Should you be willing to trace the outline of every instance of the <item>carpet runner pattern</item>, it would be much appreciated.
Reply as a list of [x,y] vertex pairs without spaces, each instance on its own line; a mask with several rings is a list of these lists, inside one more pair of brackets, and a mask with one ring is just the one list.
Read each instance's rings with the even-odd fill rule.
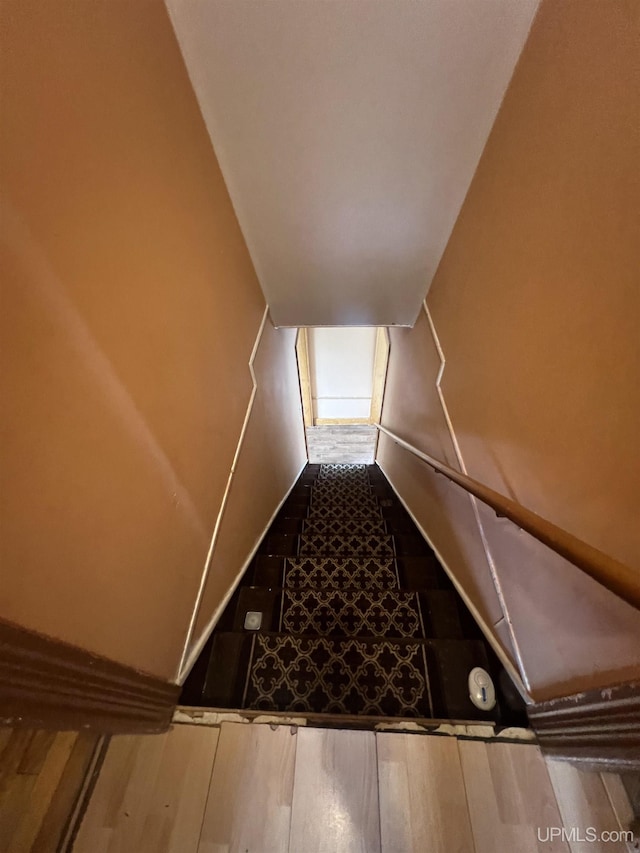
[[346,521],[341,516],[335,516],[323,519],[308,518],[303,521],[303,532],[305,536],[326,537],[354,537],[383,536],[387,534],[386,526],[382,518],[371,518],[367,519],[353,518]]
[[337,590],[329,591],[307,587],[297,591],[286,591],[283,596],[282,614],[280,630],[294,634],[311,634],[325,636],[403,637],[407,638],[424,636],[416,594],[412,592],[367,590]]
[[318,481],[322,484],[325,480],[340,477],[342,482],[354,481],[369,486],[367,471],[367,466],[337,463],[321,465]]
[[373,496],[367,493],[355,492],[352,487],[349,491],[341,491],[334,494],[329,491],[313,492],[310,506],[312,515],[319,511],[323,511],[339,517],[348,517],[367,516],[378,508],[378,504]]
[[377,558],[394,556],[392,536],[378,536],[374,535],[362,536],[357,535],[335,536],[311,535],[304,534],[300,535],[299,555],[321,555],[347,556],[354,555]]
[[284,707],[288,710],[340,714],[429,717],[430,711],[424,647],[415,643],[398,644],[381,641],[300,638],[285,636],[258,635],[250,672],[250,679],[245,706],[258,710],[271,710]]
[[294,558],[285,560],[284,585],[289,588],[300,589],[308,586],[313,589],[328,590],[353,588],[383,590],[398,589],[399,583],[393,558],[357,560],[332,557],[323,557],[319,558]]
[[308,465],[261,545],[253,565],[226,610],[185,687],[190,704],[255,710],[394,717],[498,720],[499,709],[482,713],[470,703],[467,687],[468,671],[474,666],[490,667],[486,645],[441,567],[376,465]]
[[[338,520],[343,523],[345,516],[354,516],[353,509],[349,503],[337,503],[324,506],[319,504],[308,507],[308,520]],[[383,516],[379,505],[373,500],[365,505],[361,503],[359,507],[360,513],[364,510],[369,521],[378,520],[382,520]]]

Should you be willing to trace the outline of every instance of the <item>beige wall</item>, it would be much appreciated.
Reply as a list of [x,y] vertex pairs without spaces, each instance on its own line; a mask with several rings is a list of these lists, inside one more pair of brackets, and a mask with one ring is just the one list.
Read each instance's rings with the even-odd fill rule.
[[254,548],[258,545],[276,507],[306,463],[306,448],[302,420],[299,383],[295,353],[296,329],[275,330],[269,322],[265,328],[254,364],[257,386],[256,398],[243,443],[243,449],[233,479],[220,536],[213,555],[194,634],[192,648],[202,636],[218,606],[232,586],[237,576],[237,567],[242,566]]
[[[1,180],[2,188],[2,503],[0,616],[166,678],[175,675],[215,522],[252,390],[248,363],[264,310],[264,302],[164,7],[160,0],[120,3],[99,0],[3,3]],[[290,449],[268,457],[274,488],[260,494],[262,516],[268,516],[285,492],[299,462],[300,448],[292,441]],[[293,350],[267,357],[261,369],[266,382],[279,382],[269,374],[294,364]],[[251,550],[256,533],[235,527],[235,554]],[[299,422],[299,400],[286,396],[291,421]],[[227,579],[238,566],[225,567]]]
[[[638,210],[640,203],[640,119],[637,9],[632,2],[546,0],[540,9],[427,300],[446,360],[441,387],[468,473],[630,565],[640,564],[638,425],[640,421],[640,316]],[[527,674],[536,696],[556,695],[640,674],[640,615],[572,567],[483,509],[484,528]],[[412,332],[393,331],[391,357],[396,382],[388,387],[383,422],[417,445],[446,456],[449,438],[434,392],[436,365],[426,363],[419,348],[431,347],[429,327],[423,318]],[[444,535],[420,503],[434,491],[433,478],[384,440],[379,457],[434,535]],[[476,588],[488,588],[486,563],[464,558],[454,563],[465,583],[472,572]],[[450,509],[446,517],[457,544],[475,532],[460,512]]]
[[[377,460],[413,513],[445,564],[456,569],[456,577],[485,626],[513,662],[514,654],[497,591],[492,579],[490,567],[478,532],[472,503],[467,495],[395,445],[382,434],[379,439]],[[441,363],[425,314],[421,312],[413,330],[390,329],[390,353],[381,423],[410,443],[455,467],[459,467],[452,438],[448,430],[436,383]]]

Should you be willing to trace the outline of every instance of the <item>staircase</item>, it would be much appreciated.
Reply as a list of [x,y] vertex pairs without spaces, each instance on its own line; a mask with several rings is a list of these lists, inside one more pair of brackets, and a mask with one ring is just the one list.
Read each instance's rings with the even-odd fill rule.
[[184,688],[183,704],[254,710],[382,717],[506,721],[504,699],[490,712],[478,710],[468,699],[467,673],[477,665],[490,671],[499,689],[505,675],[447,576],[376,465],[307,465],[261,546],[258,555],[225,612]]

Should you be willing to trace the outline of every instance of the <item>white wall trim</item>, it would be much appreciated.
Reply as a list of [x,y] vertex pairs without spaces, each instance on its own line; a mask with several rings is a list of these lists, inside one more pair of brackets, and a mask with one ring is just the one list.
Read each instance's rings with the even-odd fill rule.
[[462,599],[480,628],[487,641],[491,646],[511,678],[526,704],[530,704],[534,701],[518,670],[511,661],[487,623],[483,618],[448,564],[401,494],[394,484],[392,479],[378,459],[376,461],[388,481],[397,497],[400,501],[423,537],[428,543]]
[[252,388],[244,419],[236,447],[230,470],[215,524],[192,612],[176,677],[178,684],[185,671],[185,663],[187,658],[201,603],[209,573],[211,563],[219,535],[230,492],[233,479],[251,415],[257,391],[257,381],[254,367],[254,363],[262,337],[270,309],[266,305],[252,350],[248,365],[252,383]]
[[264,537],[267,533],[295,485],[300,475],[308,463],[306,459],[302,465],[288,490],[272,514],[266,525],[257,538],[246,560],[226,594],[212,616],[197,642],[186,658],[177,679],[178,685],[183,685],[185,680],[229,602],[235,592],[251,562],[254,558]]
[[[380,349],[384,348],[384,373],[374,379],[374,393],[372,404],[371,418],[374,423],[379,423],[382,419],[384,408],[385,396],[389,365],[391,358],[391,337],[388,327],[379,327],[378,333],[382,332],[383,343]],[[377,458],[380,434],[380,431],[376,429],[376,434],[374,450],[374,463]],[[376,410],[374,413],[374,400]],[[380,335],[377,340],[380,342]]]
[[305,445],[306,443],[306,427],[313,426],[313,403],[309,362],[308,341],[308,334],[306,328],[299,328],[296,337],[295,346],[298,380],[300,390],[303,424],[305,431]]
[[[477,499],[473,496],[469,495],[492,580],[509,634],[522,679],[527,691],[531,690],[523,660],[497,570],[480,515]],[[432,317],[425,298],[423,302],[423,307],[436,348],[441,362],[436,381],[436,388],[448,429],[461,470],[464,474],[469,475],[450,415],[441,384],[446,365],[446,358]]]

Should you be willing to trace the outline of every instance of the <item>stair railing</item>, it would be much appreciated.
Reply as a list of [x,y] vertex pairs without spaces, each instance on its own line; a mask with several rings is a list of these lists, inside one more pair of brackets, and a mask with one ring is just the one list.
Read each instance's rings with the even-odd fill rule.
[[377,429],[442,475],[462,488],[495,511],[497,516],[507,518],[523,530],[576,566],[604,587],[635,608],[640,610],[640,573],[580,539],[530,510],[478,481],[423,452],[377,422]]

